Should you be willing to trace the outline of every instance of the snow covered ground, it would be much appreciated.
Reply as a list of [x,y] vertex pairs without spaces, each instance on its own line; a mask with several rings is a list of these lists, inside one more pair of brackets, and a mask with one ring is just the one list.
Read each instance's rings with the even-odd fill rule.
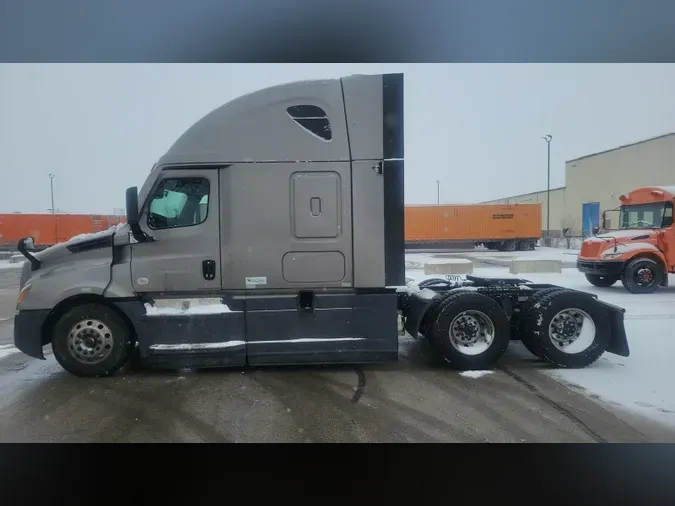
[[[561,381],[590,395],[598,396],[604,401],[675,427],[675,332],[675,276],[670,276],[670,287],[660,289],[657,293],[648,295],[634,295],[627,292],[619,282],[611,288],[596,288],[589,284],[582,275],[573,268],[565,268],[561,274],[526,274],[513,276],[508,273],[508,263],[514,258],[526,256],[530,258],[559,259],[574,264],[577,251],[551,248],[540,248],[532,252],[503,253],[499,252],[479,251],[467,253],[451,253],[481,261],[487,257],[491,259],[501,259],[502,265],[491,261],[488,266],[475,266],[474,275],[493,277],[521,277],[535,282],[550,283],[598,294],[599,298],[627,309],[625,323],[632,356],[625,358],[607,354],[591,367],[580,370],[556,370],[544,369],[546,373]],[[424,263],[438,262],[438,254],[426,253],[411,253],[406,256],[407,276],[417,280],[428,278],[423,272]],[[1,345],[0,358],[16,352],[12,345]],[[0,261],[0,269],[21,269],[21,263],[11,264],[7,261]],[[479,377],[480,373],[468,372],[463,375],[469,377]]]
[[23,262],[13,263],[11,263],[7,260],[3,260],[1,261],[0,262],[0,270],[5,269],[19,269],[23,266]]
[[19,351],[14,345],[8,344],[2,344],[4,345],[0,345],[0,359],[18,352]]
[[[607,354],[589,368],[578,370],[553,370],[544,368],[545,372],[564,383],[629,411],[675,427],[675,334],[672,329],[675,324],[675,275],[670,275],[670,286],[650,295],[634,295],[626,291],[620,282],[609,288],[596,288],[589,284],[583,275],[573,268],[565,268],[561,274],[526,274],[515,276],[509,274],[507,267],[491,267],[475,268],[473,275],[491,277],[521,277],[535,282],[556,284],[597,294],[600,299],[625,308],[625,324],[631,352],[628,358]],[[407,269],[407,276],[416,280],[426,279],[435,276],[425,276],[422,269]],[[546,251],[542,254],[555,254],[556,251]],[[565,250],[556,253],[564,254]]]
[[457,259],[470,259],[474,260],[476,264],[480,263],[498,266],[509,266],[512,259],[527,259],[560,260],[564,267],[575,267],[579,250],[554,248],[537,248],[536,250],[523,252],[505,252],[491,251],[483,249],[478,249],[468,252],[464,251],[430,252],[421,252],[423,253],[410,252],[406,254],[406,268],[415,268],[419,265],[448,262],[452,263]]

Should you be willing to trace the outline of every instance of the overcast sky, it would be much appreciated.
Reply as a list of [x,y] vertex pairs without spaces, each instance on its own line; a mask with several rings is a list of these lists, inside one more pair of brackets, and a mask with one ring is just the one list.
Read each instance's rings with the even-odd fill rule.
[[152,165],[188,126],[213,109],[240,94],[283,82],[364,73],[405,72],[406,202],[411,204],[436,203],[436,179],[441,181],[441,203],[472,203],[546,188],[546,145],[541,136],[552,134],[552,187],[564,185],[564,160],[675,131],[675,65],[563,65],[349,64],[301,65],[279,64],[164,65],[58,64],[19,65],[1,64],[0,75],[0,212],[45,212],[50,206],[49,172],[55,173],[55,205],[61,212],[108,213],[124,206],[124,189],[129,186],[142,184]]

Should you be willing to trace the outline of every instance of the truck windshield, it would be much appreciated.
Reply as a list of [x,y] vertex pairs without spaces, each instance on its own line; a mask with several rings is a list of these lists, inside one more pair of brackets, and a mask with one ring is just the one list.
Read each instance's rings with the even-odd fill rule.
[[672,225],[673,219],[673,204],[669,202],[667,203],[659,202],[661,203],[653,203],[624,206],[620,207],[620,229],[641,229],[666,228]]

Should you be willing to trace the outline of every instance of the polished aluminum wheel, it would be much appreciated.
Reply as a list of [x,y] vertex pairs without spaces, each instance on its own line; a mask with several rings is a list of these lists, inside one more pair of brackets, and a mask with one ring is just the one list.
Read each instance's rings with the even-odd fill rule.
[[109,327],[99,320],[91,319],[87,319],[79,322],[72,327],[68,334],[68,349],[70,353],[77,361],[87,364],[96,364],[106,359],[110,354],[114,345],[112,332]]
[[560,311],[554,316],[549,325],[549,336],[554,346],[559,350],[565,353],[572,354],[580,353],[586,350],[593,344],[596,334],[596,328],[593,319],[584,311],[575,308],[571,308]]
[[490,346],[494,340],[495,334],[495,328],[493,322],[485,313],[475,310],[467,310],[458,314],[452,321],[449,328],[449,336],[452,346],[461,353],[467,355],[477,355],[486,351]]

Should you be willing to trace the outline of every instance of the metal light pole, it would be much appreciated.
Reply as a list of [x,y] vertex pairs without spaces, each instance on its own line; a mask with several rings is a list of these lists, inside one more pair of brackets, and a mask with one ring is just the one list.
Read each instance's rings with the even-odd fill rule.
[[547,219],[546,223],[547,237],[547,243],[550,243],[550,144],[553,137],[549,134],[548,134],[541,138],[543,138],[547,144]]
[[440,181],[438,180],[436,180],[437,188],[437,205],[440,205]]
[[50,180],[51,200],[51,211],[53,215],[55,213],[54,198],[54,191],[53,180],[55,176],[55,174],[51,173],[49,175]]
[[[51,204],[51,214],[55,215],[54,195],[54,191],[53,180],[56,174],[49,173],[50,182]],[[54,241],[58,244],[58,222],[57,224],[58,217],[54,216]]]

